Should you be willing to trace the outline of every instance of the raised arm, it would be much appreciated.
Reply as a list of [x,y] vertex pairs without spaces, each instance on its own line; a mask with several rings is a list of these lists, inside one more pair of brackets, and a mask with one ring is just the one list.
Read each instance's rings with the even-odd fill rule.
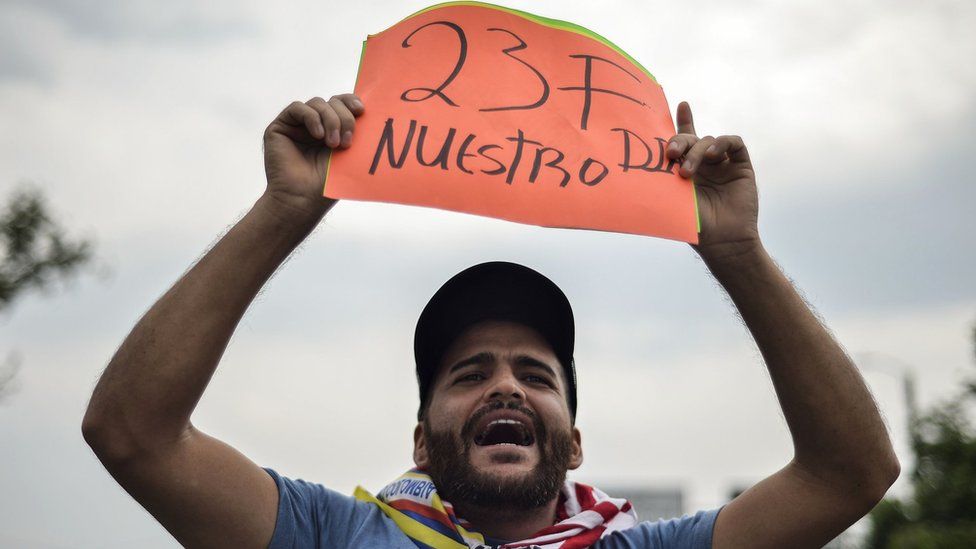
[[821,547],[867,513],[880,500],[899,474],[899,466],[879,412],[858,370],[764,249],[757,230],[758,206],[754,172],[743,140],[734,136],[696,138],[690,107],[684,102],[678,108],[678,135],[673,138],[668,152],[672,159],[682,158],[681,174],[695,180],[702,225],[700,242],[696,249],[714,276],[728,292],[761,351],[793,439],[794,457],[786,466],[736,498],[723,509],[715,524],[713,548]]
[[274,481],[259,467],[231,447],[195,429],[189,419],[209,381],[239,320],[261,287],[335,203],[321,196],[330,148],[350,145],[355,118],[364,108],[354,95],[343,95],[326,102],[321,98],[291,104],[267,128],[264,138],[267,188],[248,213],[143,316],[112,358],[95,389],[82,425],[84,437],[113,477],[183,545],[193,547],[267,547],[276,522],[278,495]]

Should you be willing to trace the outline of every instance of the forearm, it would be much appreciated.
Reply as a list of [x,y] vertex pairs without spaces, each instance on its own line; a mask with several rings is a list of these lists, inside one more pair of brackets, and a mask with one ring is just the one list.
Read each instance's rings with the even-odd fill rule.
[[231,230],[145,314],[119,348],[97,384],[85,418],[84,432],[92,443],[125,448],[116,453],[126,453],[146,446],[175,440],[187,430],[191,413],[206,387],[236,326],[258,291],[314,226],[318,219],[298,223],[265,194]]
[[753,336],[764,358],[792,436],[795,450],[794,462],[823,480],[847,484],[853,483],[887,487],[897,473],[898,466],[882,419],[871,395],[854,364],[806,304],[789,281],[762,247],[758,246],[753,252],[718,261],[705,260],[713,274],[727,291]]

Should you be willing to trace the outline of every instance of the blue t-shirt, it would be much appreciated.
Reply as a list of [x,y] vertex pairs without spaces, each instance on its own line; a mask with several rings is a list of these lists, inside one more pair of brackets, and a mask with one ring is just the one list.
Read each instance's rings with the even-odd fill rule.
[[[276,526],[269,549],[329,548],[363,548],[416,549],[416,545],[376,506],[339,493],[321,485],[283,477],[271,469],[266,469],[278,486],[279,502]],[[714,522],[720,510],[716,509],[666,521],[643,522],[627,530],[614,532],[591,546],[600,549],[710,549]]]

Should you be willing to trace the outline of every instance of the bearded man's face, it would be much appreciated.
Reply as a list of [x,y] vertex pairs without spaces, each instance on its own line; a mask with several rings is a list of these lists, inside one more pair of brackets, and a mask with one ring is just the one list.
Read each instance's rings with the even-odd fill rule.
[[557,497],[568,469],[576,469],[582,462],[579,431],[573,426],[566,398],[566,385],[560,365],[551,348],[535,330],[513,322],[487,321],[471,327],[455,340],[445,354],[436,380],[432,387],[429,405],[415,437],[414,461],[431,475],[442,498],[456,504],[461,502],[480,506],[525,509],[543,506]]

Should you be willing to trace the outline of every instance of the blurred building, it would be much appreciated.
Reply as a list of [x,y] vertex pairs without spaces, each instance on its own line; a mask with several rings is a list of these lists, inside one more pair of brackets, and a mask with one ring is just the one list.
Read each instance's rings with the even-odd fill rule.
[[627,499],[632,503],[640,520],[653,520],[681,517],[684,513],[684,499],[682,489],[653,487],[647,488],[621,487],[610,487],[605,491],[613,497]]

